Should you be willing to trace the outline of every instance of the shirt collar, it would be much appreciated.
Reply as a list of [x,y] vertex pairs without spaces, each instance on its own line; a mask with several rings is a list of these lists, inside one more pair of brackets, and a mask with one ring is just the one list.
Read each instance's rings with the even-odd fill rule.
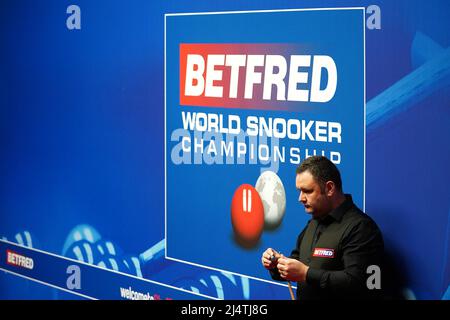
[[321,222],[325,223],[325,224],[329,223],[333,220],[340,222],[341,221],[343,216],[350,208],[353,204],[352,196],[349,194],[345,194],[345,198],[344,202],[340,204],[337,208],[333,209]]

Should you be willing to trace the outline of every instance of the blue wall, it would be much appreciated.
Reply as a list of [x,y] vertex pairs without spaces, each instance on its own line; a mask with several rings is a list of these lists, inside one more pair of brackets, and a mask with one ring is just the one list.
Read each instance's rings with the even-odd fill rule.
[[[123,261],[125,256],[137,256],[151,247],[160,254],[158,244],[164,237],[164,13],[296,8],[305,8],[305,1],[242,1],[238,3],[227,1],[25,1],[1,1],[0,8],[0,140],[0,237],[26,245],[16,234],[30,233],[33,248],[87,262],[89,258],[72,255],[69,249],[77,239],[73,233],[87,227],[94,236],[89,243],[98,244],[100,239],[108,239],[118,248],[117,259]],[[308,7],[342,7],[378,5],[381,10],[381,29],[366,29],[366,90],[367,112],[366,158],[366,212],[374,218],[383,232],[387,250],[396,273],[402,275],[400,288],[404,297],[422,299],[442,299],[450,283],[449,241],[450,225],[449,165],[450,161],[450,42],[449,1],[309,1]],[[253,280],[234,278],[219,273],[165,260],[159,256],[153,263],[141,263],[141,273],[128,266],[116,267],[119,271],[204,293],[209,296],[220,297],[220,292],[211,283],[216,275],[223,282],[223,298],[253,298],[286,299],[285,288]],[[0,272],[0,298],[63,298],[67,294]],[[66,29],[67,8],[71,3],[81,7],[81,30]],[[98,264],[104,257],[98,252],[93,254],[94,264]]]

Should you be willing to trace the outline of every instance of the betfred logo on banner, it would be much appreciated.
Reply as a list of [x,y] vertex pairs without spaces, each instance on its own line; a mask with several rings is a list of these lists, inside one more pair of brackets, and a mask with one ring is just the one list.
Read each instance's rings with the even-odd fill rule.
[[334,97],[338,80],[336,63],[331,56],[323,55],[299,54],[300,49],[296,46],[287,44],[180,44],[180,105],[238,108],[260,108],[285,109],[288,102],[311,102],[324,103],[328,102]]
[[15,266],[32,270],[34,267],[34,263],[33,259],[19,254],[10,250],[6,250],[7,258],[7,264]]

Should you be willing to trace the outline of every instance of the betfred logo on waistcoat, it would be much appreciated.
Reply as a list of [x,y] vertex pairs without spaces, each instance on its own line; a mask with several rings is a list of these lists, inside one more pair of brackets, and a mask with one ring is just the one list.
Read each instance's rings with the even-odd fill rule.
[[313,257],[331,258],[334,258],[334,249],[322,248],[315,248],[313,253]]

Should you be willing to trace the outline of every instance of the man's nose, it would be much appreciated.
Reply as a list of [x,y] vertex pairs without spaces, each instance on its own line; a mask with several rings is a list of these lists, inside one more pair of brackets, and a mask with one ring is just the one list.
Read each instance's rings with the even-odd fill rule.
[[306,203],[306,198],[302,192],[300,192],[299,199],[300,202],[305,203]]

